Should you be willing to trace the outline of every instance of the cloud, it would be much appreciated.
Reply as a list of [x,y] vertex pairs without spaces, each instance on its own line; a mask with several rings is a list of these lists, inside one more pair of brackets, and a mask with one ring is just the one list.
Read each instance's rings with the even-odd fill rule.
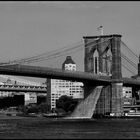
[[31,1],[27,2],[22,2],[28,4],[30,4],[28,3],[33,4],[44,5],[48,7],[52,6],[50,7],[65,8],[70,8],[68,9],[77,8],[93,8],[98,9],[103,7],[104,5],[103,3],[91,1]]
[[22,6],[34,6],[32,7],[36,6],[36,7],[40,6],[47,7],[56,8],[71,9],[84,9],[89,8],[94,9],[98,9],[102,8],[105,4],[104,2],[90,1],[20,1],[22,2],[16,1],[11,1],[7,2],[0,2],[0,5],[11,6],[16,6],[16,7],[20,6],[24,7]]

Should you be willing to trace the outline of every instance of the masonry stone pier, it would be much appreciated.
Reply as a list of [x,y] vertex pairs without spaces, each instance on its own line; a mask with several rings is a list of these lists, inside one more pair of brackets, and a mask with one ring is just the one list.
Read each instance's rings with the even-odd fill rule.
[[[97,102],[96,107],[94,113],[95,114],[105,115],[106,114],[111,113],[116,116],[121,116],[123,112],[123,105],[122,90],[123,84],[121,80],[122,76],[121,63],[121,48],[120,44],[121,40],[121,35],[115,34],[111,35],[93,36],[89,36],[83,37],[85,42],[85,68],[85,72],[91,72],[89,73],[104,75],[111,76],[112,80],[112,81],[111,85],[104,86],[100,94],[100,96]],[[84,93],[86,98],[90,93],[90,90],[91,92],[93,87],[93,89],[98,85],[94,85],[94,83],[87,84],[89,83],[85,83],[85,89]],[[93,53],[97,52],[98,56],[95,57]]]

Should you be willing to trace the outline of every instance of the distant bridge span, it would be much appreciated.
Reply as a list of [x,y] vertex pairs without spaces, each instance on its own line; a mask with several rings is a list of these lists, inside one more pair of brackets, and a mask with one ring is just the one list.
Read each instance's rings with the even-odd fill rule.
[[47,93],[47,88],[44,86],[37,86],[23,85],[1,85],[0,83],[0,91],[7,91],[12,92],[10,91],[19,92],[28,92],[43,93]]

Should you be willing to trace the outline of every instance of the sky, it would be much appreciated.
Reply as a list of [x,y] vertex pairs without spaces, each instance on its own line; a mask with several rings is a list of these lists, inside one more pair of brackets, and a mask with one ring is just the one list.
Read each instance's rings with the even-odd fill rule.
[[[139,41],[140,35],[140,1],[77,1],[41,1],[8,1],[1,1],[0,4],[0,62],[30,57],[64,47],[65,46],[70,45],[83,39],[83,36],[93,36],[100,35],[96,28],[102,25],[104,29],[104,34],[118,34],[122,35],[122,39],[132,51],[138,55],[140,54],[140,45]],[[81,62],[81,58],[77,54],[78,58],[73,59],[76,61],[78,69],[80,69]],[[47,66],[46,62],[42,62],[42,64],[36,64],[39,65]]]

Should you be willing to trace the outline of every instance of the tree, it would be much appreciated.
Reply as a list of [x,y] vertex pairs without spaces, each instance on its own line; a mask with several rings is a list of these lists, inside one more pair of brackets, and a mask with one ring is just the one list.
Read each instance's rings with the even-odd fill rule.
[[56,99],[56,108],[59,109],[61,108],[62,109],[66,112],[69,113],[67,112],[72,112],[75,108],[78,102],[77,100],[73,99],[73,98],[66,95],[61,96],[57,101]]
[[46,103],[42,103],[38,105],[36,104],[31,104],[24,106],[20,106],[18,107],[18,111],[20,111],[24,113],[24,114],[33,113],[48,113],[50,109],[50,106]]
[[39,112],[44,113],[50,112],[50,106],[46,103],[42,102],[44,103],[41,103],[38,107]]

